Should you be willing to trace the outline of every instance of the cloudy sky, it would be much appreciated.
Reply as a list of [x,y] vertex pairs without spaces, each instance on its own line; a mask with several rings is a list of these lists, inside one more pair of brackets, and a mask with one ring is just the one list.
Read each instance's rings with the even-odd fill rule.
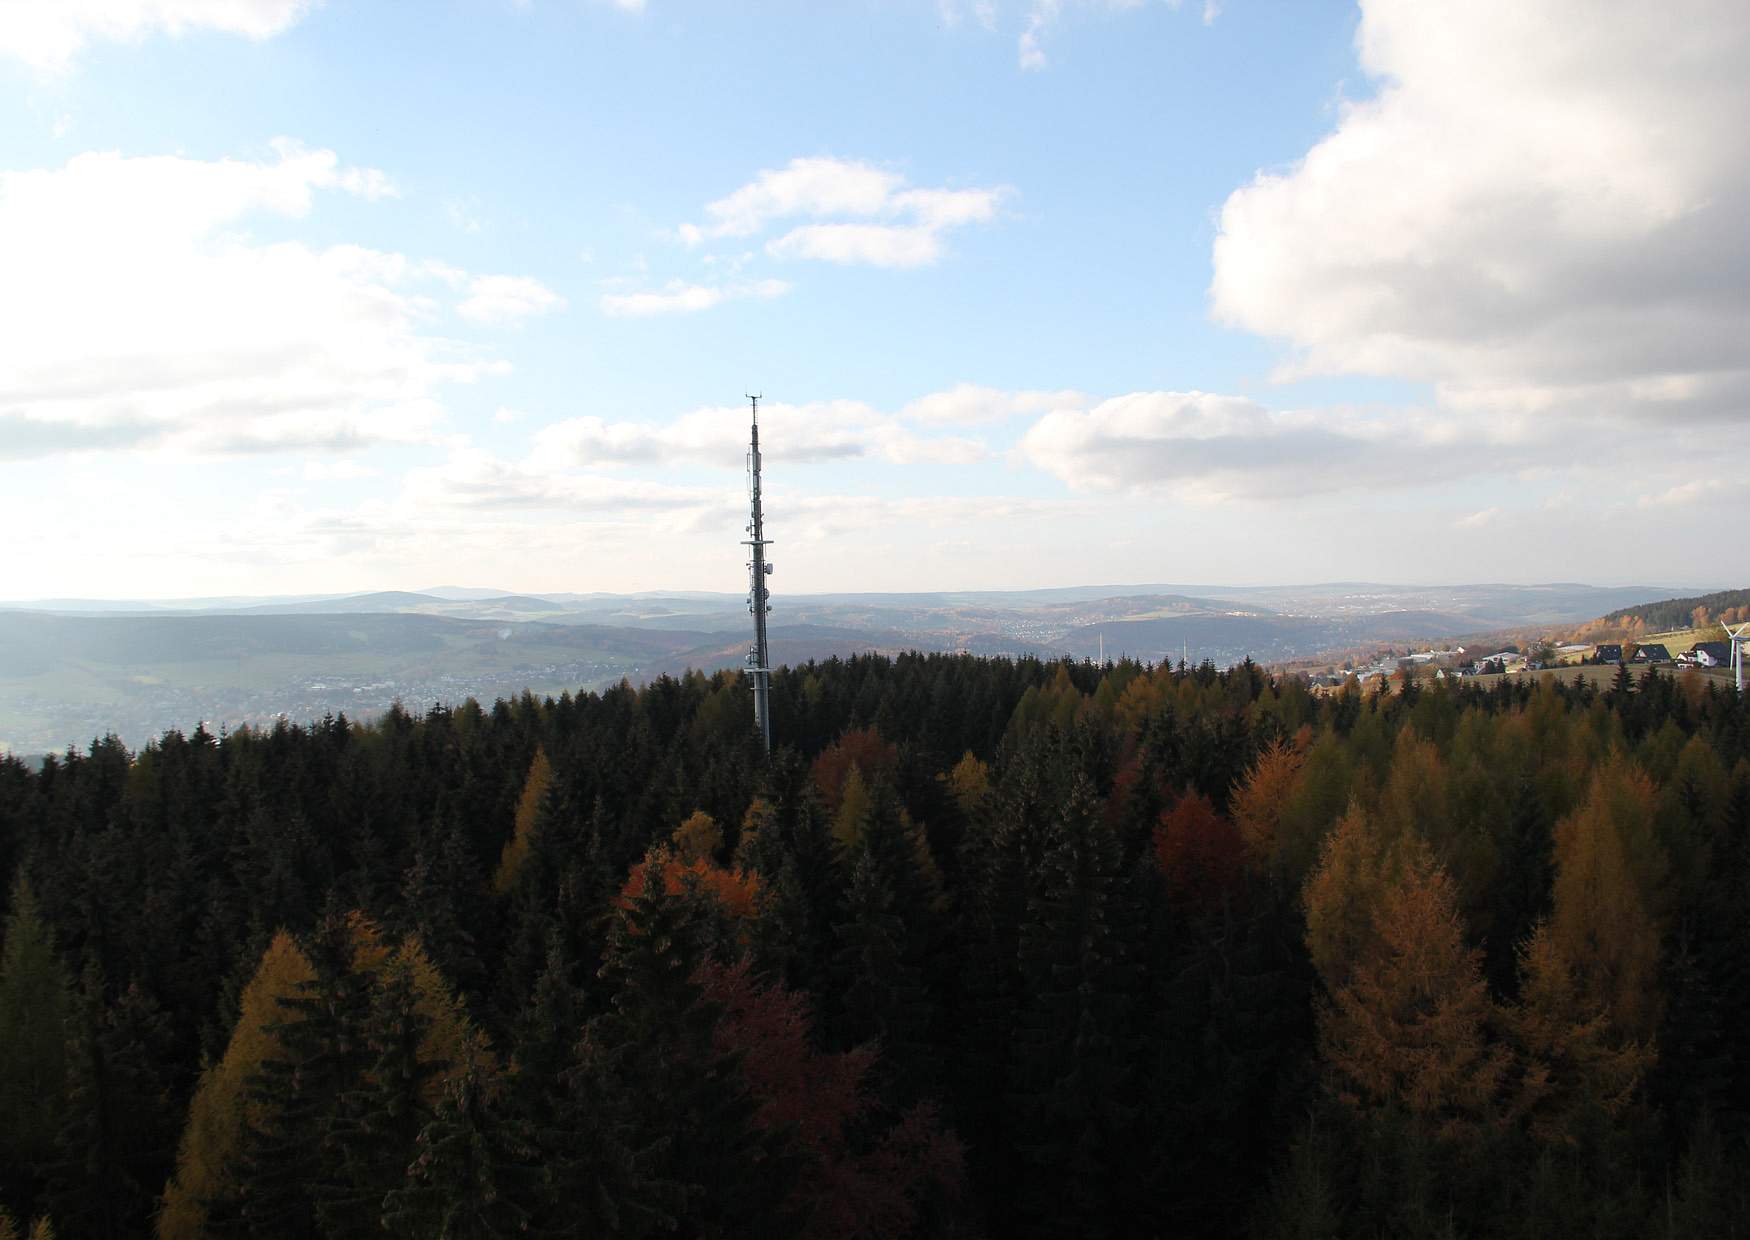
[[1743,585],[1750,449],[1750,7],[1737,0],[1363,0],[780,0],[747,7],[706,0],[64,0],[0,6],[0,597],[193,595],[478,585],[529,591],[740,588],[746,392],[761,392],[778,590],[925,589],[1138,582],[1525,581]]

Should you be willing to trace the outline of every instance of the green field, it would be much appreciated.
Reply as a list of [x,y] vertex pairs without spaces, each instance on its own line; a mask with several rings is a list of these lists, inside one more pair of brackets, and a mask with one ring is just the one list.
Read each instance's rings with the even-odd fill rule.
[[[1486,687],[1500,680],[1518,680],[1526,678],[1555,679],[1571,683],[1576,677],[1601,688],[1608,688],[1618,674],[1616,665],[1586,665],[1545,669],[1525,672],[1467,677],[1465,683],[1476,683]],[[1675,675],[1681,678],[1700,678],[1704,683],[1710,680],[1721,687],[1729,687],[1734,683],[1729,669],[1676,668],[1662,666],[1658,669],[1661,675]],[[1630,665],[1631,674],[1638,679],[1651,669],[1647,666]]]

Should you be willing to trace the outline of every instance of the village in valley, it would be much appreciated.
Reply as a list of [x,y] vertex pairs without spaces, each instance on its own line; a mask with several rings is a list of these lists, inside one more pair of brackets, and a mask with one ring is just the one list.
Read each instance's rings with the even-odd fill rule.
[[[1590,680],[1610,680],[1620,668],[1697,672],[1730,685],[1734,676],[1733,637],[1724,624],[1715,623],[1632,639],[1585,641],[1473,642],[1417,651],[1388,650],[1365,661],[1345,659],[1342,665],[1306,673],[1315,692],[1337,693],[1352,681],[1365,691],[1398,690],[1419,680],[1438,681],[1538,675],[1579,675]],[[1740,630],[1739,646],[1750,639],[1750,633],[1735,625]]]

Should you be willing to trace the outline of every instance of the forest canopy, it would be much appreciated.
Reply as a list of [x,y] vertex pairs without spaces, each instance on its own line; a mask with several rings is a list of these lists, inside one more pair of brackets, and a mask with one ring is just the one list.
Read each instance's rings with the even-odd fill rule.
[[911,655],[816,662],[773,674],[774,753],[761,751],[743,678],[692,674],[632,688],[214,734],[170,732],[135,753],[110,736],[33,766],[0,757],[0,1235],[123,1236],[1351,1236],[1726,1236],[1749,1215],[1750,1076],[1742,1032],[1750,1021],[1750,713],[1737,693],[1692,676],[1404,685],[1402,693],[1323,695],[1258,670]]

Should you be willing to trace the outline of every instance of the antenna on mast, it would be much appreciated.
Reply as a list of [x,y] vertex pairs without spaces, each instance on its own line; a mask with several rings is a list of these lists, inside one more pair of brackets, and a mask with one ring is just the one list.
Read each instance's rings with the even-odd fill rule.
[[771,540],[764,539],[761,482],[761,457],[757,419],[757,408],[761,395],[750,395],[751,415],[751,435],[748,465],[751,518],[747,528],[750,537],[742,542],[751,548],[748,606],[754,618],[754,639],[747,658],[747,672],[752,681],[756,727],[760,734],[764,749],[769,755],[771,744],[769,689],[770,672],[766,616],[770,609],[766,579],[773,567],[765,559],[765,548]]

